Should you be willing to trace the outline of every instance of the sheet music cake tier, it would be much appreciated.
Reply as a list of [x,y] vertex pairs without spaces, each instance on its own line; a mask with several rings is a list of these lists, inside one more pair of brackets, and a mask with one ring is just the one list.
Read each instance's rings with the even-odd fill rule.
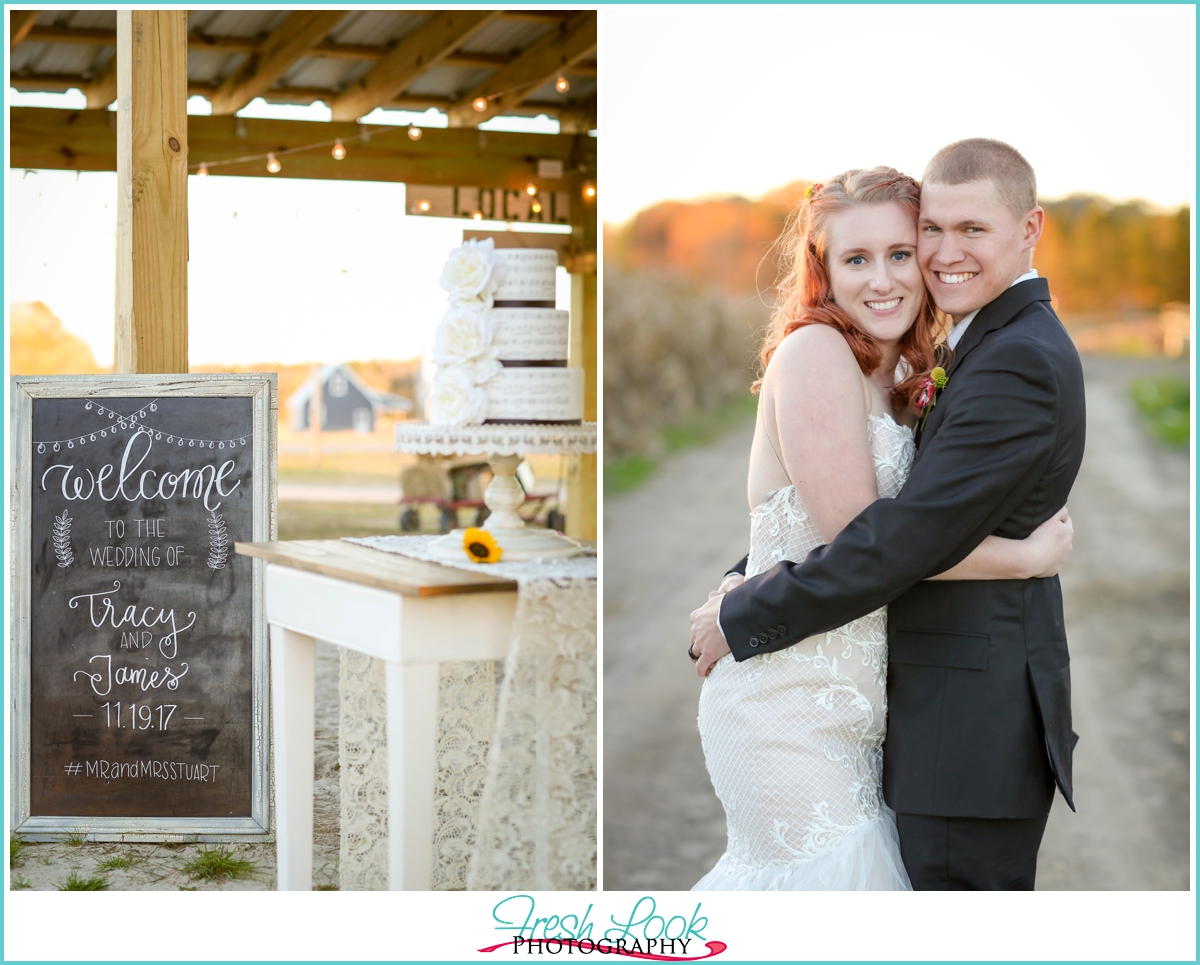
[[495,248],[492,239],[468,241],[451,253],[439,282],[449,295],[450,307],[436,331],[433,358],[438,368],[428,402],[428,419],[434,424],[463,425],[486,423],[580,423],[583,412],[584,371],[568,367],[569,313],[555,308],[556,252],[551,249]]

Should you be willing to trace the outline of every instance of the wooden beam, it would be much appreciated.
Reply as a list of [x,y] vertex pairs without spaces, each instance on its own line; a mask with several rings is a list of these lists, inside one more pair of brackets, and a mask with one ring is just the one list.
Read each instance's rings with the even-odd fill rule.
[[117,373],[167,373],[188,371],[187,282],[187,162],[188,152],[186,12],[182,10],[123,10],[117,10],[117,98],[116,165],[118,177],[117,218]]
[[83,87],[87,103],[87,107],[93,109],[106,108],[117,98],[117,57],[116,53],[94,78]]
[[214,115],[233,114],[269,88],[316,44],[322,40],[346,15],[345,10],[325,11],[305,11],[292,12],[285,21],[277,27],[241,69],[225,79],[214,93],[211,102]]
[[10,16],[10,52],[27,38],[35,23],[41,11],[37,10],[13,10]]
[[496,11],[464,10],[447,10],[433,13],[428,20],[401,40],[393,50],[347,89],[333,98],[331,105],[333,121],[353,120],[388,102],[432,66],[438,63],[496,15]]
[[[474,126],[517,105],[535,90],[556,77],[559,73],[592,53],[597,45],[597,16],[595,11],[583,11],[573,16],[560,27],[527,49],[510,64],[490,77],[448,112],[451,127]],[[485,110],[477,112],[473,101],[483,97],[489,101]]]
[[[410,141],[405,128],[374,128],[369,143],[359,142],[360,126],[354,123],[268,120],[252,118],[194,116],[187,117],[189,160],[193,174],[201,161],[208,163],[249,156],[255,159],[229,165],[211,166],[210,174],[402,182],[432,185],[522,189],[536,177],[537,159],[557,159],[564,163],[564,177],[554,188],[575,191],[596,172],[596,138],[488,131],[481,145],[480,131],[426,128],[420,141]],[[9,113],[10,163],[16,168],[112,171],[116,164],[116,135],[110,123],[114,113],[104,110],[73,111],[44,108],[12,108]],[[265,169],[265,153],[276,152],[283,166],[280,174],[270,175]],[[329,143],[341,137],[347,149],[347,157],[339,162],[331,157]],[[325,145],[302,153],[282,154],[288,149],[317,144]],[[237,137],[239,120],[246,137]]]

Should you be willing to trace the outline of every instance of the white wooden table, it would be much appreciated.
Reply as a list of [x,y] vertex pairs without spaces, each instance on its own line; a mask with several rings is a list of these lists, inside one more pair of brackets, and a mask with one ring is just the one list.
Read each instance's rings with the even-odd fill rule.
[[388,801],[388,861],[390,890],[428,890],[432,875],[437,722],[438,664],[444,661],[504,659],[517,600],[515,582],[408,558],[336,540],[236,543],[237,553],[266,559],[265,601],[271,641],[271,707],[275,762],[275,800],[278,890],[310,890],[312,878],[315,674],[315,639],[326,640],[386,661]]

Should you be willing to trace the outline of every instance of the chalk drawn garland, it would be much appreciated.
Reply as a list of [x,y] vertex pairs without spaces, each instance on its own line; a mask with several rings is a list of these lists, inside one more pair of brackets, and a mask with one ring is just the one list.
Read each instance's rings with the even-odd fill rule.
[[67,516],[65,508],[61,517],[55,517],[52,540],[59,568],[68,568],[73,564],[74,559],[70,541],[71,526],[73,519]]
[[74,437],[55,440],[33,441],[38,453],[45,453],[48,446],[54,452],[61,451],[63,447],[70,449],[97,441],[97,436],[104,438],[117,435],[118,431],[134,430],[148,433],[156,440],[162,440],[165,432],[167,443],[191,447],[225,450],[247,445],[247,438],[252,438],[252,431],[227,439],[203,439],[184,436],[145,424],[144,420],[146,411],[157,412],[157,399],[140,408],[135,413],[123,414],[89,400],[84,406],[85,410],[94,410],[97,416],[107,416],[113,423],[108,428]]

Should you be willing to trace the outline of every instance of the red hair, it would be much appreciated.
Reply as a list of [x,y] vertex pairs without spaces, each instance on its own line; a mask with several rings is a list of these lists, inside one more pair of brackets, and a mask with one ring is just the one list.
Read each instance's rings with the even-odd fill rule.
[[[898,203],[911,212],[915,223],[919,210],[919,185],[914,179],[886,166],[865,170],[851,170],[830,179],[815,188],[790,217],[778,244],[784,275],[776,287],[780,295],[761,352],[763,372],[781,341],[794,330],[809,324],[824,324],[839,330],[848,343],[864,375],[869,375],[882,365],[882,352],[874,338],[856,326],[848,314],[832,301],[832,290],[826,263],[829,217],[833,213],[858,204]],[[913,407],[919,383],[935,365],[935,339],[943,323],[928,293],[916,320],[900,339],[901,355],[908,367],[906,376],[892,387],[893,400]],[[751,388],[756,392],[762,382],[761,375]]]

